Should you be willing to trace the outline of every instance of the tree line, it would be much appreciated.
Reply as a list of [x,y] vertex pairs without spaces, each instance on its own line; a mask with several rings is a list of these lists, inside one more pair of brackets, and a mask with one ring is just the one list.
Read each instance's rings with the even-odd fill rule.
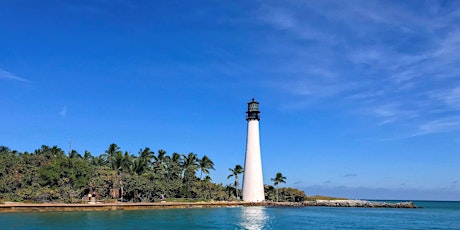
[[[240,165],[235,166],[234,170],[230,169],[231,173],[228,177],[235,176],[235,181],[232,186],[213,182],[209,172],[214,169],[214,162],[205,155],[201,157],[192,152],[185,154],[174,153],[169,155],[163,150],[153,151],[147,147],[140,149],[137,155],[124,151],[116,144],[111,144],[105,152],[98,156],[93,156],[88,150],[81,154],[74,150],[67,154],[60,148],[56,146],[51,147],[44,145],[33,152],[19,152],[0,145],[0,201],[58,202],[75,203],[82,202],[82,198],[90,194],[103,201],[114,201],[149,202],[156,201],[165,197],[169,199],[219,200],[237,200],[239,196],[238,175],[244,171]],[[278,196],[278,190],[272,186],[265,186],[267,200],[294,201],[303,201],[306,197],[303,191],[292,189],[282,196]],[[286,178],[281,176],[281,180],[274,178],[275,185],[283,183]]]

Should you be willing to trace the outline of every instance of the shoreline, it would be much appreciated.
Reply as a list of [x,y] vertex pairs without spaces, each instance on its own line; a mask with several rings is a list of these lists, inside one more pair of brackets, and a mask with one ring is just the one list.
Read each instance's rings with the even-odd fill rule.
[[316,201],[294,202],[245,202],[241,201],[201,202],[179,202],[133,203],[122,202],[112,203],[98,203],[76,204],[54,203],[39,203],[33,204],[17,202],[5,202],[5,204],[0,204],[0,213],[29,212],[77,211],[105,211],[128,210],[170,209],[193,208],[206,208],[229,207],[243,207],[254,206],[277,207],[315,207],[343,207],[366,208],[418,208],[411,202],[401,202],[395,203],[379,202],[359,200],[318,200]]

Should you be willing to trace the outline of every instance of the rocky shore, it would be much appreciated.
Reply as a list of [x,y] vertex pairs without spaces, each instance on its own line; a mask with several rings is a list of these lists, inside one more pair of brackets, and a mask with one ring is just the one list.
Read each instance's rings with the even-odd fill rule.
[[349,207],[372,208],[417,208],[415,204],[411,202],[399,202],[395,203],[385,202],[380,202],[360,200],[318,200],[314,201],[296,202],[297,203],[289,202],[280,202],[278,203],[274,202],[268,203],[268,206],[289,206],[298,207],[310,206],[333,207]]
[[78,204],[46,203],[38,204],[24,203],[8,202],[4,204],[0,204],[0,213],[5,212],[37,212],[60,211],[99,211],[122,210],[133,210],[156,209],[187,208],[201,208],[224,207],[262,206],[281,207],[297,207],[314,206],[337,207],[351,207],[374,208],[416,208],[416,206],[411,202],[390,203],[386,202],[379,202],[356,200],[319,200],[315,201],[295,202],[221,202],[173,202],[151,203],[100,203]]

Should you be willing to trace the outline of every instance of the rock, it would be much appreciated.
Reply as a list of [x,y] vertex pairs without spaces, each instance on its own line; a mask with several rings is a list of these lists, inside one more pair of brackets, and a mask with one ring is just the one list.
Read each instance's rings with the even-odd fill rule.
[[305,207],[306,206],[316,206],[337,207],[356,207],[377,208],[416,208],[416,206],[411,202],[400,202],[396,203],[380,202],[369,201],[355,200],[332,200],[334,201],[326,200],[317,200],[317,201],[310,202],[312,201],[303,202]]

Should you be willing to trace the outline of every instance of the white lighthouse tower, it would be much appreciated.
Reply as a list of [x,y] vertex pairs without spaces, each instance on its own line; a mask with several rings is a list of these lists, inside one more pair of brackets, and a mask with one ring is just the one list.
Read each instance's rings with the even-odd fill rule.
[[260,202],[265,200],[264,190],[263,183],[262,168],[260,147],[259,130],[259,122],[260,118],[259,113],[259,103],[253,100],[248,103],[248,109],[246,119],[248,122],[246,151],[245,160],[243,180],[243,200],[247,202]]

